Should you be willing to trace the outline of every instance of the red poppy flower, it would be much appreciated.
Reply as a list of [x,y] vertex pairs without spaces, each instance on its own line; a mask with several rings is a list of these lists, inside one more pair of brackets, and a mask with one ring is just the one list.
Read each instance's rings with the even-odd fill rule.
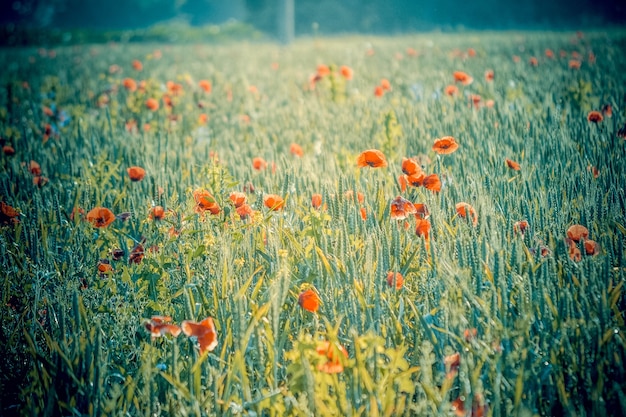
[[577,69],[577,70],[581,68],[581,61],[580,61],[576,59],[573,59],[569,61],[568,65],[570,69]]
[[219,214],[221,210],[217,202],[210,192],[205,190],[200,189],[193,191],[193,196],[196,203],[196,212],[201,213],[208,211],[214,215]]
[[140,181],[144,178],[146,173],[144,169],[138,166],[132,166],[127,169],[127,171],[130,179],[134,182]]
[[388,286],[393,288],[395,284],[396,291],[402,288],[404,279],[401,273],[397,272],[389,271],[387,274],[386,281]]
[[456,71],[453,73],[453,77],[455,81],[455,82],[459,82],[464,85],[470,85],[473,81],[473,77],[472,77],[468,74],[462,71]]
[[600,250],[600,245],[595,241],[590,239],[586,239],[584,243],[585,253],[588,255],[594,256],[599,254]]
[[522,170],[521,169],[521,166],[516,162],[512,160],[507,158],[505,161],[508,167],[513,170],[518,171]]
[[408,175],[412,175],[422,170],[418,163],[414,159],[410,158],[402,158],[402,170],[404,174]]
[[472,217],[471,219],[473,226],[476,226],[478,222],[478,216],[474,208],[470,204],[463,202],[461,202],[456,204],[455,208],[457,213],[459,217],[466,218]]
[[211,93],[212,89],[212,85],[210,81],[206,80],[200,80],[198,83],[199,87],[205,92],[207,93]]
[[321,76],[319,77],[324,77],[330,75],[331,73],[330,69],[327,65],[323,64],[319,64],[317,67],[317,75]]
[[494,79],[494,71],[490,69],[487,69],[485,73],[485,80],[489,82],[492,82]]
[[218,343],[216,329],[212,318],[209,317],[198,323],[191,321],[182,321],[181,326],[182,332],[189,337],[196,337],[200,347],[200,354],[214,350]]
[[165,216],[165,211],[163,207],[159,205],[160,206],[155,206],[151,208],[149,216],[151,219],[158,220],[162,220]]
[[320,355],[326,357],[326,362],[320,363],[318,366],[318,370],[329,374],[340,373],[344,370],[343,361],[341,358],[341,353],[346,358],[348,358],[348,352],[343,346],[338,343],[331,344],[329,341],[321,341],[316,348],[316,352]]
[[345,65],[344,65],[340,67],[340,72],[343,77],[347,80],[351,80],[353,77],[353,69]]
[[252,162],[253,166],[254,169],[258,171],[262,170],[266,168],[268,164],[267,163],[263,158],[259,157],[255,157]]
[[313,313],[317,312],[320,306],[321,301],[317,293],[314,289],[310,288],[299,294],[298,301],[298,305],[305,310]]
[[431,225],[430,221],[426,218],[419,218],[416,213],[416,227],[415,232],[417,236],[422,237],[427,240],[429,239],[430,229],[431,231]]
[[538,66],[538,61],[536,57],[531,57],[529,60],[529,64],[532,66]]
[[106,227],[112,223],[116,218],[112,211],[107,208],[101,207],[97,207],[89,211],[86,216],[86,220],[93,224],[96,227],[101,228]]
[[440,192],[441,190],[442,184],[437,174],[432,174],[427,176],[423,179],[422,185],[426,188],[434,192]]
[[159,101],[153,98],[148,98],[145,102],[145,107],[152,111],[155,111],[159,109]]
[[143,245],[139,243],[134,246],[129,255],[129,263],[131,263],[140,264],[144,256],[145,252]]
[[446,95],[450,96],[454,96],[458,94],[459,92],[459,90],[457,86],[455,85],[449,85],[445,87],[444,92]]
[[132,65],[135,70],[140,71],[144,68],[143,67],[142,62],[136,59],[132,61]]
[[379,86],[376,86],[374,91],[374,95],[377,97],[382,97],[384,95],[384,91],[383,87]]
[[590,122],[597,123],[602,122],[604,118],[601,112],[597,111],[591,111],[588,113],[587,120]]
[[290,146],[290,153],[295,156],[300,157],[302,157],[304,154],[303,150],[301,146],[295,143],[292,143]]
[[246,194],[242,192],[238,192],[234,191],[233,193],[232,191],[229,197],[235,207],[239,207],[246,203],[247,198]]
[[568,238],[575,242],[579,242],[580,240],[584,240],[588,238],[589,232],[587,228],[583,226],[578,224],[574,224],[567,229],[566,234]]
[[314,209],[318,209],[321,207],[322,203],[322,195],[320,194],[313,194],[311,200],[312,207],[316,208]]
[[238,215],[239,215],[241,220],[244,220],[250,216],[254,214],[254,210],[247,204],[243,204],[237,207],[236,206],[236,211]]
[[441,154],[450,154],[454,152],[458,149],[458,144],[452,136],[446,136],[435,140],[432,148],[436,153]]
[[130,92],[133,92],[137,90],[137,84],[135,80],[131,78],[125,78],[122,82],[124,88]]
[[281,210],[284,206],[285,202],[283,198],[275,194],[269,194],[264,197],[264,205],[271,210],[276,211],[277,211]]
[[390,208],[391,212],[390,216],[392,220],[402,220],[406,218],[410,215],[416,213],[416,209],[414,205],[409,201],[401,196],[397,196],[391,203]]
[[391,91],[391,85],[388,79],[382,78],[380,82],[380,87],[385,91]]
[[176,325],[167,323],[172,321],[172,318],[168,316],[152,316],[151,320],[144,323],[145,328],[150,332],[153,339],[169,334],[177,338],[181,332],[181,328]]
[[2,148],[3,154],[7,156],[11,156],[15,154],[15,150],[12,146],[8,145],[4,145]]
[[357,159],[357,167],[365,167],[367,166],[375,168],[386,167],[387,163],[386,159],[384,155],[381,151],[375,149],[371,149],[362,152]]
[[514,222],[513,229],[515,233],[519,233],[523,235],[529,227],[529,223],[525,220]]
[[4,224],[13,223],[17,223],[18,221],[17,217],[19,216],[19,212],[11,206],[1,201],[0,202],[0,223]]

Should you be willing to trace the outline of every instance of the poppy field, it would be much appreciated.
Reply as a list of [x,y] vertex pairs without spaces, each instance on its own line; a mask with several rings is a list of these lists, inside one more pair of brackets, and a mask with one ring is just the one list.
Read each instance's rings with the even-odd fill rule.
[[451,416],[626,415],[626,299],[624,287],[626,271],[626,31],[599,32],[494,32],[383,37],[364,36],[300,39],[288,47],[267,42],[226,44],[110,44],[0,50],[4,69],[0,74],[0,257],[2,284],[0,310],[0,414],[38,415],[355,416],[435,415]]

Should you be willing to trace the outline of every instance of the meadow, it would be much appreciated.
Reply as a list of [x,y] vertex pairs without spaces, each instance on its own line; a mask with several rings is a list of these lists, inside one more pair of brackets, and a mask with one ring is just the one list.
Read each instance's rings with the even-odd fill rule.
[[626,31],[583,32],[506,32],[430,33],[391,37],[357,36],[303,38],[286,47],[263,41],[220,44],[118,43],[0,50],[0,147],[0,266],[2,282],[0,310],[0,414],[34,416],[123,415],[362,416],[433,415],[449,416],[626,415],[625,283],[626,271]]

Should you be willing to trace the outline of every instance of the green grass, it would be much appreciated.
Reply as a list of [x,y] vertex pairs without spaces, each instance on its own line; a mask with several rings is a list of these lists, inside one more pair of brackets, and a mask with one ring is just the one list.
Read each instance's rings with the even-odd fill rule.
[[[1,316],[1,410],[22,415],[457,415],[452,404],[487,415],[589,415],[626,414],[625,351],[626,142],[617,134],[626,121],[626,32],[586,32],[581,40],[571,33],[481,33],[301,39],[289,46],[261,43],[213,45],[116,44],[57,48],[55,57],[33,48],[1,50],[0,134],[16,154],[0,156],[0,200],[20,211],[19,222],[0,225]],[[193,338],[168,336],[152,340],[143,323],[153,315],[170,315],[175,323],[214,317],[219,345],[201,356]],[[401,159],[422,154],[431,158],[423,171],[438,174],[444,185],[438,194],[421,187],[400,191]],[[429,242],[415,235],[415,220],[390,220],[390,202],[398,195],[428,206],[432,228]],[[601,248],[598,255],[570,259],[565,232],[573,224],[583,224]],[[320,340],[336,341],[347,349],[343,372],[328,374],[318,369],[327,359],[315,352]],[[131,217],[97,229],[78,213],[100,206]],[[243,191],[250,183],[256,190],[246,198],[258,214],[243,222],[228,199],[231,191]],[[146,110],[144,100],[165,95],[167,80],[183,85],[172,109]],[[319,64],[351,66],[355,77],[348,82],[336,73],[309,88],[309,79]],[[218,215],[195,213],[194,189],[209,189],[222,209]],[[356,168],[358,154],[372,148],[383,150],[389,164],[386,168]],[[457,69],[471,74],[475,81],[451,98],[442,93]],[[315,287],[323,303],[316,314],[302,310],[297,297],[306,287]],[[460,145],[455,153],[439,156],[432,151],[433,140],[450,134]],[[456,214],[455,204],[465,201],[479,213],[476,227]],[[269,211],[263,204],[264,194],[277,194],[287,199],[283,211]],[[611,103],[613,115],[596,124],[587,121],[587,113]],[[33,159],[49,182],[37,187],[27,166]],[[125,77],[146,81],[145,90],[129,93],[121,83]],[[387,286],[387,271],[400,271],[405,278],[401,290]],[[136,164],[148,173],[142,181],[131,182],[125,170]],[[494,108],[470,106],[469,93],[494,100]],[[139,264],[127,262],[130,251],[141,242],[146,254]],[[66,111],[71,120],[63,127],[44,107]],[[162,221],[149,218],[149,210],[159,204],[169,213]],[[378,99],[373,91],[384,77],[393,89]],[[271,163],[265,171],[254,171],[251,158],[259,156]],[[459,372],[451,372],[444,358],[460,353]],[[322,193],[325,211],[310,207],[313,193]],[[364,193],[364,203],[343,197],[348,189]],[[581,54],[581,69],[569,69],[572,51]],[[106,258],[114,270],[100,275],[97,264]],[[526,219],[530,228],[521,236],[512,225]],[[210,95],[197,86],[201,78],[213,82]],[[303,146],[302,158],[289,154],[292,142]],[[505,158],[521,163],[521,171],[508,169]],[[44,141],[46,123],[59,130]],[[487,68],[495,71],[493,83],[483,79]],[[465,329],[477,328],[476,338],[464,338]],[[140,73],[130,65],[134,58],[144,63]],[[453,53],[475,48],[474,58]],[[125,129],[130,119],[136,120],[137,132]],[[121,261],[112,259],[116,248],[125,252]],[[111,64],[120,65],[122,73],[109,74]],[[546,47],[556,52],[552,60],[543,55]],[[418,58],[405,53],[410,46],[419,52]],[[201,112],[209,117],[205,126],[198,122]],[[588,167],[598,167],[596,179]]]

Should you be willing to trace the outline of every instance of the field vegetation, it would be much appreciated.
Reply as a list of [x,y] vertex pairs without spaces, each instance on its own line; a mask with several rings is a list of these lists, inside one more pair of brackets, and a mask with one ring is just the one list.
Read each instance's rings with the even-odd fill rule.
[[0,413],[45,416],[93,415],[394,416],[626,415],[625,317],[626,235],[626,35],[625,31],[573,33],[493,32],[377,37],[303,38],[286,47],[267,42],[227,44],[118,43],[1,50],[0,97],[0,295]]

